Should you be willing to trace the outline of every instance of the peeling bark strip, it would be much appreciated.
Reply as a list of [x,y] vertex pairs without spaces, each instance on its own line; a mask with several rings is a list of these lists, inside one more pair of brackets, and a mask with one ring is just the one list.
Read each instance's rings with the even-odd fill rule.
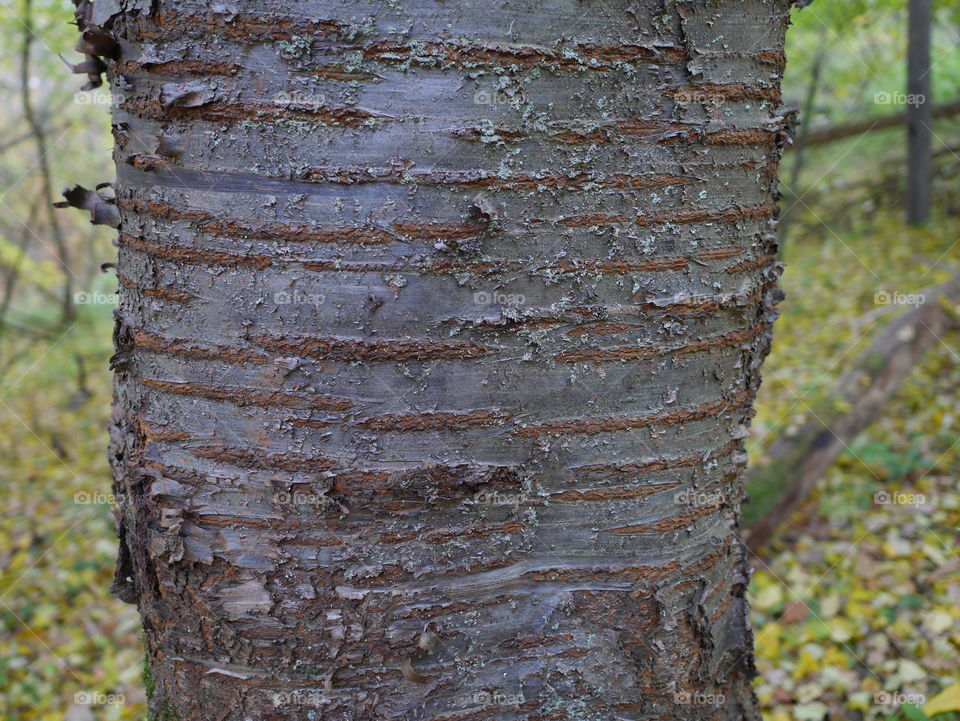
[[[416,719],[757,721],[743,549],[736,536],[745,461],[743,442],[776,310],[775,175],[784,138],[778,106],[789,0],[487,0],[301,0],[291,3],[99,0],[83,9],[85,22],[118,43],[102,56],[114,95],[115,203],[121,226],[111,455],[121,547],[114,592],[140,605],[154,686],[150,711],[159,719],[379,721]],[[103,198],[79,196],[76,204],[106,206]]]

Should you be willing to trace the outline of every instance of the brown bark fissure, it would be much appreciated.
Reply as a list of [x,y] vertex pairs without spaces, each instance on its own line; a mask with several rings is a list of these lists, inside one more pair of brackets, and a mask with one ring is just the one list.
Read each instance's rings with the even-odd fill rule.
[[120,233],[115,405],[111,449],[121,542],[115,593],[140,605],[155,691],[149,703],[155,717],[220,721],[416,719],[757,721],[743,547],[736,535],[746,457],[742,447],[779,297],[775,254],[776,170],[784,137],[779,105],[788,0],[584,0],[453,2],[434,0],[310,0],[209,5],[198,0],[98,0],[92,17],[120,42],[111,67]]

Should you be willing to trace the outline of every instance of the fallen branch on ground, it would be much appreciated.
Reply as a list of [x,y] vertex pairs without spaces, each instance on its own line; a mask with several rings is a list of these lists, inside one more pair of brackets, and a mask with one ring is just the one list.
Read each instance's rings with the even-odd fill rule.
[[780,437],[771,447],[763,464],[755,466],[748,476],[747,488],[768,488],[772,485],[783,488],[771,510],[761,509],[761,514],[745,529],[744,538],[755,552],[763,547],[809,494],[820,477],[853,439],[875,420],[884,406],[930,346],[939,345],[943,334],[958,327],[957,316],[951,307],[960,303],[960,275],[948,282],[923,292],[926,302],[891,322],[839,380],[830,394],[831,399],[842,401],[813,411],[814,417],[803,424],[795,434]]
[[[906,112],[901,112],[828,127],[809,131],[804,141],[807,146],[819,145],[875,131],[906,125]],[[934,106],[932,112],[934,119],[960,115],[960,99]]]

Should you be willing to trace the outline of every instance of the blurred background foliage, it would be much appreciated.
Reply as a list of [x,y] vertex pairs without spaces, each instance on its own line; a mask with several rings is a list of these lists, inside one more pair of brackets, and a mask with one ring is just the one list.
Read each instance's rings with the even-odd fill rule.
[[[91,226],[85,213],[50,210],[45,178],[55,191],[75,182],[88,187],[112,178],[107,92],[79,93],[84,78],[71,75],[57,54],[78,63],[70,2],[9,0],[0,7],[0,82],[5,100],[0,112],[0,485],[0,715],[15,721],[130,719],[143,717],[142,655],[136,611],[108,596],[116,548],[110,506],[105,429],[109,413],[113,272],[101,273],[100,264],[114,260],[111,229]],[[775,542],[751,558],[756,569],[752,590],[758,649],[758,691],[766,721],[834,721],[878,718],[960,720],[960,557],[956,556],[960,511],[957,498],[960,359],[956,330],[925,355],[875,422],[839,457]],[[958,273],[960,230],[960,114],[938,119],[935,126],[935,216],[925,228],[908,228],[903,221],[905,150],[903,125],[787,152],[782,169],[788,223],[783,236],[786,295],[749,445],[753,463],[763,466],[772,439],[793,433],[821,404],[835,402],[829,391],[846,366],[903,308],[875,303],[877,292],[915,294]],[[788,40],[787,102],[806,109],[803,118],[809,132],[903,112],[903,106],[883,103],[884,94],[905,92],[906,13],[904,2],[891,0],[819,0],[795,14]],[[943,2],[937,11],[933,51],[934,103],[960,100],[960,4]],[[770,482],[749,489],[762,510],[783,489]],[[923,504],[878,503],[877,492],[923,495]],[[77,693],[101,694],[93,705]],[[904,702],[886,704],[884,693]]]

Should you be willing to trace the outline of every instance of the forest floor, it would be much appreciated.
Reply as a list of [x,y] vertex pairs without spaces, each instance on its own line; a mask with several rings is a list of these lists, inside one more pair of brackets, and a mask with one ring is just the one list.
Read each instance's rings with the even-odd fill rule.
[[[866,721],[885,718],[957,721],[960,696],[960,559],[957,554],[960,511],[957,497],[960,361],[956,332],[918,366],[887,409],[825,475],[816,494],[763,559],[752,558],[756,571],[751,589],[760,675],[755,686],[767,721]],[[0,513],[0,714],[13,721],[81,721],[143,718],[144,700],[139,622],[134,608],[108,597],[116,548],[110,505],[105,428],[109,412],[110,306],[83,306],[80,323],[60,336],[9,344],[19,349],[0,371],[0,480],[5,498]],[[786,300],[758,406],[750,454],[759,461],[771,438],[801,424],[807,406],[825,399],[832,382],[881,325],[904,309],[875,300],[878,293],[911,294],[946,278],[947,271],[927,269],[960,238],[960,219],[942,221],[933,231],[911,231],[873,219],[870,226],[818,233],[816,240],[797,239],[787,249]]]
[[[960,468],[960,333],[952,332],[925,356],[874,423],[850,445],[821,480],[816,491],[763,558],[751,558],[755,572],[750,589],[760,675],[755,686],[767,721],[839,721],[889,718],[919,720],[956,721],[960,707],[960,502],[957,485]],[[902,303],[959,271],[945,266],[960,259],[960,222],[953,218],[924,230],[908,230],[882,213],[866,212],[848,228],[826,227],[814,214],[804,227],[796,227],[786,248],[787,270],[781,281],[787,296],[775,333],[774,349],[767,363],[749,447],[752,462],[763,462],[763,451],[779,434],[791,434],[823,403],[831,403],[830,390],[839,375],[887,322],[911,308]],[[843,217],[836,210],[824,217]]]

